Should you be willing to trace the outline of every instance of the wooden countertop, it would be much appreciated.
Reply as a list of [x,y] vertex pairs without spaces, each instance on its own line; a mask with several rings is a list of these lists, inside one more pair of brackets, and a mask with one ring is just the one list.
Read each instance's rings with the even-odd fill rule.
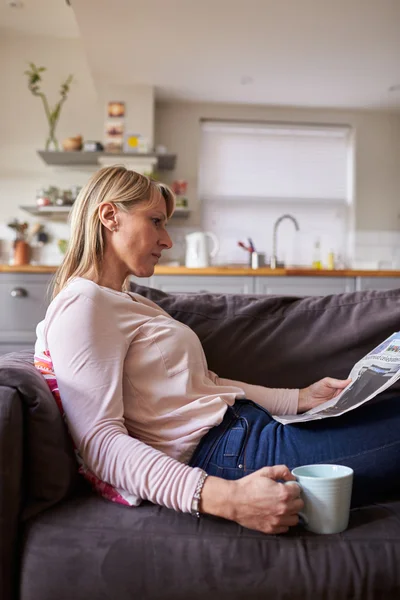
[[400,277],[400,271],[396,270],[354,270],[350,269],[336,270],[331,270],[293,267],[272,269],[268,267],[263,267],[256,269],[245,267],[218,266],[198,269],[188,268],[183,266],[173,267],[158,265],[155,269],[155,275],[204,275],[227,276],[288,276],[345,277],[365,276],[388,277]]
[[[252,269],[247,267],[233,266],[218,266],[203,268],[187,268],[183,266],[174,267],[163,265],[157,265],[155,268],[155,275],[193,275],[216,276],[291,276],[324,277],[354,277],[358,276],[373,277],[400,277],[400,270],[355,270],[351,269],[335,270],[297,268],[293,267],[274,269],[264,267],[257,269]],[[17,273],[35,273],[42,274],[55,272],[58,266],[42,266],[38,265],[12,266],[5,264],[0,264],[0,272]]]
[[56,266],[38,265],[34,265],[14,266],[6,264],[0,264],[0,272],[17,273],[39,273],[37,274],[54,273],[58,267]]

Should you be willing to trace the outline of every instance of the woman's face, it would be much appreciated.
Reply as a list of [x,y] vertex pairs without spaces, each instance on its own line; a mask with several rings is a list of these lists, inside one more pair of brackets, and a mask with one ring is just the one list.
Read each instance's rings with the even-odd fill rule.
[[106,256],[109,249],[112,253],[112,260],[105,260],[108,268],[115,268],[124,280],[129,273],[139,277],[148,277],[153,274],[155,266],[159,260],[163,251],[172,247],[172,242],[166,228],[167,217],[166,210],[166,202],[160,193],[156,192],[157,196],[152,203],[153,207],[149,208],[145,203],[137,205],[128,212],[118,210],[113,218],[117,227],[117,231],[110,231],[109,241],[106,245]]

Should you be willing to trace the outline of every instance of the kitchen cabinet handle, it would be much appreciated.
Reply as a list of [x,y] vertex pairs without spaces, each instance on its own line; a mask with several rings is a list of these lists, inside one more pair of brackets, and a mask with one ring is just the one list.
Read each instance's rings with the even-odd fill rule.
[[17,288],[12,289],[10,293],[13,298],[19,298],[26,297],[28,294],[27,290],[19,287]]

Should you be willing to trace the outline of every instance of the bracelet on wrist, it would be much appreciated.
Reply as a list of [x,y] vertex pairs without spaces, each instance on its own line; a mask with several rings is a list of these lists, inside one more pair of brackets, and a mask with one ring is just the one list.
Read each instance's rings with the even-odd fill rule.
[[200,512],[199,508],[200,508],[201,493],[206,479],[209,475],[204,471],[203,471],[198,482],[192,499],[191,508],[191,512],[192,516],[199,518],[200,516]]

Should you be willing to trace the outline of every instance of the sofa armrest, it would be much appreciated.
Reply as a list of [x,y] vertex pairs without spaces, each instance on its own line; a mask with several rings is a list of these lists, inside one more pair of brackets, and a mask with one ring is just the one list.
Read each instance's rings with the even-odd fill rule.
[[22,498],[23,444],[23,416],[22,407],[18,392],[13,388],[6,386],[0,385],[0,599],[5,600],[10,600],[16,596],[17,568],[17,559],[18,527]]
[[32,352],[19,352],[0,356],[0,386],[8,386],[16,391],[20,399],[24,425],[23,438],[23,499],[21,507],[21,520],[25,520],[59,502],[75,489],[78,476],[78,469],[73,447],[63,419],[44,378],[34,366]]

